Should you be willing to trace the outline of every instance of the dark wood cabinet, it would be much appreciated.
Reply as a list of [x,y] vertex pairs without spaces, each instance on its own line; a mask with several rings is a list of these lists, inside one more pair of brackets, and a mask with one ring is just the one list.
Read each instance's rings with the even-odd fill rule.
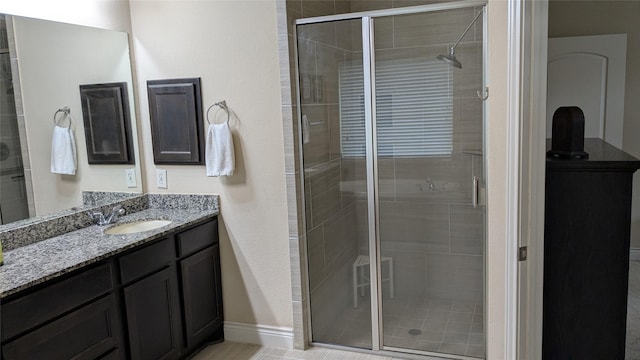
[[98,264],[77,270],[61,279],[56,279],[3,300],[1,316],[2,359],[178,359],[187,357],[207,343],[223,339],[223,327],[222,298],[217,219],[213,218],[154,242],[105,260]]
[[177,359],[181,351],[180,309],[177,288],[176,272],[174,267],[170,267],[153,274],[124,288],[124,298],[131,359],[137,360],[172,359]]
[[147,81],[154,160],[154,164],[182,164],[193,165],[204,164],[204,124],[202,116],[202,105],[200,83],[200,78],[187,78],[185,79],[153,80]]
[[44,360],[57,359],[96,359],[118,346],[120,334],[119,327],[119,320],[113,296],[107,296],[90,304],[11,342],[3,345],[3,359],[7,360],[18,359],[40,359]]
[[216,244],[185,259],[180,261],[183,302],[184,300],[185,334],[187,348],[192,348],[211,338],[222,338],[222,332],[223,318],[221,296],[221,285],[219,255],[219,245]]
[[51,319],[56,318],[72,310],[113,291],[113,276],[111,264],[108,263],[89,268],[79,273],[72,275],[47,286],[37,289],[25,295],[2,303],[2,327],[1,334],[3,342],[17,336],[45,323]]
[[114,275],[111,264],[107,262],[68,275],[52,283],[37,287],[25,294],[2,301],[2,359],[52,359],[57,358],[94,359],[122,345],[121,319],[118,314],[117,302],[113,293],[114,287]]
[[134,164],[134,160],[130,120],[127,87],[127,82],[116,83],[80,85],[80,89],[88,163],[93,164]]
[[640,161],[632,157],[599,139],[585,139],[585,150],[589,155],[588,159],[579,160],[548,158],[546,166],[543,320],[543,359],[551,360],[560,359],[624,359],[625,344],[630,232],[631,201],[633,173],[640,167]]

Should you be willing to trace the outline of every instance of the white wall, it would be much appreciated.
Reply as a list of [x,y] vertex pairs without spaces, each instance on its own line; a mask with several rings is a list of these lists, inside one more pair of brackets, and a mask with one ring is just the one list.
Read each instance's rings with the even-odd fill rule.
[[[219,194],[222,219],[220,230],[225,321],[292,328],[291,292],[286,205],[283,137],[276,30],[276,9],[274,1],[131,1],[131,12],[137,72],[139,108],[147,193],[196,193]],[[231,121],[236,149],[236,173],[230,178],[205,177],[205,166],[155,166],[153,160],[146,81],[182,77],[201,77],[204,112],[214,102],[225,100],[237,117]],[[155,183],[157,169],[167,169],[168,190],[158,189]]]
[[[640,12],[640,2],[636,1],[566,1],[554,0],[549,2],[549,37],[579,36],[627,33],[627,48],[624,111],[622,150],[640,159],[640,120],[637,116],[640,112],[640,104],[637,100],[640,95],[640,73],[637,69],[640,65],[640,23],[638,19]],[[640,249],[640,173],[634,174],[634,186],[632,208],[631,248]]]
[[488,46],[487,84],[491,90],[487,102],[486,141],[487,159],[486,167],[488,181],[487,186],[487,252],[486,267],[487,315],[485,320],[487,329],[487,359],[508,359],[505,350],[505,339],[506,299],[505,286],[506,280],[507,242],[517,240],[508,237],[506,230],[507,210],[507,133],[508,127],[507,110],[508,88],[507,84],[508,54],[507,50],[508,32],[508,2],[503,0],[490,0],[487,8],[488,24],[487,36]]

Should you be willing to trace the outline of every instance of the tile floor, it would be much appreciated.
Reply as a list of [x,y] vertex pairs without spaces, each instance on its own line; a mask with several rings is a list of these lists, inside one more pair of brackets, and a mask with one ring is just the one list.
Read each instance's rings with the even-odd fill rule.
[[629,288],[627,314],[627,326],[626,349],[625,360],[636,360],[640,359],[640,261],[630,261],[629,282]]
[[[461,355],[480,358],[484,358],[483,313],[483,304],[418,298],[397,297],[393,299],[384,299],[383,307],[384,345],[392,347],[413,349],[423,351]],[[315,334],[314,341],[323,343],[365,348],[371,348],[371,331],[370,308],[368,296],[360,299],[360,305],[357,309],[349,308],[343,309],[334,327],[325,333]]]
[[484,358],[483,309],[482,304],[440,300],[431,300],[409,299],[404,301],[388,300],[384,308],[384,344],[393,347],[413,349],[432,352],[471,356],[480,358]]
[[224,342],[219,344],[210,346],[198,353],[192,360],[293,360],[291,359],[300,360],[390,360],[395,358],[329,349],[316,347],[312,347],[305,351],[263,347],[256,345]]
[[[271,348],[256,345],[225,342],[207,347],[195,356],[193,360],[334,360],[386,360],[397,359],[392,357],[371,355],[361,353],[314,347],[305,351]],[[442,332],[442,337],[438,344],[439,351],[447,343],[445,339],[455,338],[460,339],[465,336],[447,335],[448,330],[460,329],[458,323],[462,322],[466,323],[470,316],[461,314],[472,314],[467,338],[465,351],[468,356],[476,356],[468,350],[475,351],[475,342],[484,343],[483,339],[474,334],[482,335],[474,324],[482,324],[481,310],[475,304],[471,313],[471,304],[443,304],[436,302],[427,302],[426,307],[422,307],[415,310],[416,314],[424,313],[424,318],[420,321],[420,316],[416,315],[415,322],[409,325],[414,328],[421,324],[422,334],[427,338],[432,335],[436,338],[440,336],[440,332],[431,334],[429,328],[430,319],[439,318],[443,319],[448,312],[446,326]],[[626,360],[640,360],[640,261],[630,261],[630,268]],[[433,341],[418,337],[412,338],[404,334],[405,324],[401,319],[411,320],[408,310],[410,304],[408,300],[403,304],[399,301],[396,306],[398,322],[394,325],[392,321],[387,321],[385,326],[394,327],[392,335],[384,341],[390,345],[399,346],[405,341],[416,348]],[[354,311],[354,320],[365,311]],[[355,332],[351,331],[345,332],[346,328],[339,335],[343,335]],[[369,308],[364,303],[360,309]],[[437,316],[436,308],[441,311]],[[395,308],[389,304],[390,310]],[[462,340],[455,341],[462,344]],[[457,333],[456,330],[448,333]],[[430,313],[429,309],[435,310]]]

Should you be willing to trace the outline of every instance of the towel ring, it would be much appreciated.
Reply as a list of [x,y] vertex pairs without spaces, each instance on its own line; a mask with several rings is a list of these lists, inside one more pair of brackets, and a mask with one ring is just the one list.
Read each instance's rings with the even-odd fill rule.
[[225,100],[221,100],[223,101],[217,102],[212,105],[207,109],[206,117],[208,124],[212,124],[209,117],[209,113],[212,108],[216,106],[217,106],[222,109],[227,113],[227,118],[226,122],[228,125],[230,117],[230,113]]
[[69,130],[72,124],[72,119],[70,111],[70,108],[67,106],[64,107],[59,109],[54,113],[53,120],[53,122],[55,126],[58,126],[58,121],[56,120],[56,116],[61,112],[65,114],[68,118],[69,123],[67,127]]

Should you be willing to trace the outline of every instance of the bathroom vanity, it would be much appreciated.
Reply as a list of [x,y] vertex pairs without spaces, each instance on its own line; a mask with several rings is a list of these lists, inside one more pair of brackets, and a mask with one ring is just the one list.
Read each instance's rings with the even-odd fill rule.
[[[6,360],[70,358],[79,359],[178,359],[188,356],[205,344],[223,339],[223,320],[217,210],[144,209],[120,219],[124,223],[142,219],[159,219],[172,220],[169,225],[153,230],[128,234],[109,235],[103,231],[108,227],[91,226],[6,252],[6,265],[0,268],[2,358]],[[7,276],[16,277],[13,282]]]

